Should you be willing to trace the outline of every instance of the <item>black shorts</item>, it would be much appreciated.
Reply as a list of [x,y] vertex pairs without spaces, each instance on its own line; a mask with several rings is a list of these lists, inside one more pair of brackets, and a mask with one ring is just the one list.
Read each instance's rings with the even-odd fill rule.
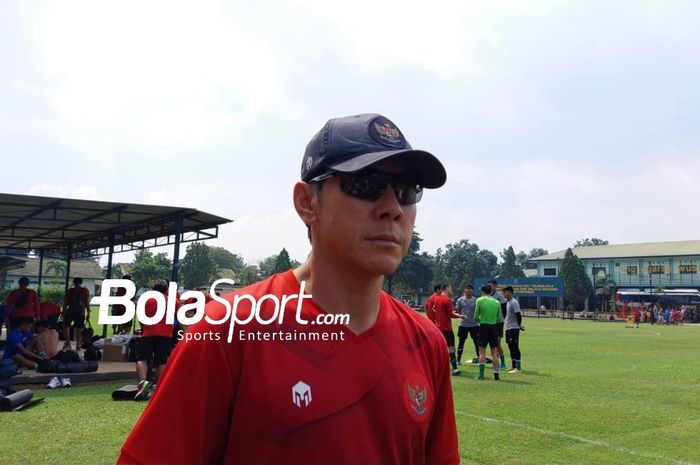
[[467,327],[459,326],[458,329],[458,336],[459,340],[466,340],[470,334],[473,340],[478,340],[478,326]]
[[519,340],[519,336],[520,330],[518,329],[508,329],[510,330],[506,330],[506,343],[510,345],[511,344],[518,344]]
[[504,335],[504,322],[500,322],[495,325],[496,326],[497,336],[502,338]]
[[498,324],[492,325],[487,324],[483,324],[479,326],[479,334],[478,343],[479,347],[484,347],[488,346],[493,349],[497,347],[497,336]]
[[174,346],[172,337],[154,336],[140,337],[136,345],[136,361],[147,361],[153,358],[155,366],[165,365]]
[[75,312],[65,311],[63,318],[64,324],[64,328],[68,328],[72,326],[73,322],[75,329],[83,329],[85,326],[85,314],[82,312]]
[[449,347],[454,347],[455,344],[454,333],[451,329],[450,331],[442,331],[442,333],[446,340],[448,348]]

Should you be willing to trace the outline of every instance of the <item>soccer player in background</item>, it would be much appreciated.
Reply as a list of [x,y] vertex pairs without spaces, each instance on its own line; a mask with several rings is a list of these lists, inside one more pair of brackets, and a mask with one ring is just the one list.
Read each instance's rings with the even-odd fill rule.
[[[187,328],[189,333],[212,334],[216,337],[178,344],[150,403],[123,446],[118,463],[170,463],[439,464],[459,463],[459,457],[449,369],[444,339],[434,324],[382,290],[385,275],[394,273],[409,248],[416,216],[416,205],[426,188],[442,187],[447,177],[442,164],[430,153],[412,149],[399,129],[388,119],[376,113],[330,119],[308,144],[302,163],[301,180],[293,188],[293,205],[306,227],[312,250],[305,264],[219,298],[207,305],[206,315],[213,320],[226,320],[228,324],[214,325],[204,320]],[[257,319],[234,327],[230,344],[227,308],[219,300],[231,303],[240,295],[252,296],[260,305],[256,313],[271,323],[263,324]],[[245,333],[266,332],[344,334],[344,339],[265,341],[244,340]],[[286,303],[284,321],[278,324],[273,299],[259,300],[262,296],[293,296],[298,297]],[[309,322],[328,315],[350,315],[349,323],[311,326]],[[244,298],[236,308],[239,321],[250,316],[252,303]]]
[[497,290],[497,282],[494,278],[487,282],[491,289],[491,296],[497,300],[501,307],[501,311],[498,316],[497,329],[497,338],[498,358],[493,359],[495,364],[495,360],[500,360],[500,370],[506,370],[504,351],[502,345],[502,339],[504,335],[504,323],[503,323],[506,313],[506,300],[502,293]]
[[436,324],[436,317],[435,308],[434,301],[435,303],[435,298],[441,294],[443,285],[439,283],[434,286],[434,292],[426,301],[425,307],[426,311],[426,315],[429,320]]
[[73,280],[74,286],[66,291],[64,298],[64,304],[62,312],[64,325],[64,350],[71,350],[70,327],[74,326],[74,334],[76,342],[76,351],[79,351],[82,345],[82,331],[85,327],[85,320],[90,317],[90,309],[89,305],[90,299],[90,294],[88,289],[82,286],[83,282],[83,278],[77,277]]
[[475,358],[478,362],[478,324],[474,318],[474,313],[476,302],[473,292],[473,285],[467,284],[464,290],[464,295],[459,298],[456,304],[457,311],[463,318],[459,325],[458,330],[457,365],[461,364],[464,344],[469,336],[471,336],[475,351]]
[[490,347],[493,360],[494,379],[499,381],[499,366],[496,362],[498,355],[498,340],[497,336],[498,326],[498,316],[501,312],[501,308],[499,302],[491,296],[491,287],[487,284],[480,288],[481,292],[481,296],[477,299],[475,307],[475,319],[479,324],[479,374],[476,379],[479,380],[484,380],[485,368],[485,352],[486,346]]
[[435,298],[434,303],[436,315],[436,323],[443,335],[447,344],[449,358],[453,376],[458,376],[461,374],[457,366],[457,362],[455,354],[455,342],[454,333],[452,327],[452,318],[463,318],[460,314],[455,312],[452,302],[452,292],[451,287],[447,284],[443,284],[441,294]]
[[512,369],[507,373],[517,373],[521,372],[521,352],[519,346],[519,332],[526,330],[522,324],[522,316],[519,302],[513,297],[513,286],[507,286],[503,288],[503,294],[507,302],[507,312],[505,320],[506,340],[511,357],[512,365]]

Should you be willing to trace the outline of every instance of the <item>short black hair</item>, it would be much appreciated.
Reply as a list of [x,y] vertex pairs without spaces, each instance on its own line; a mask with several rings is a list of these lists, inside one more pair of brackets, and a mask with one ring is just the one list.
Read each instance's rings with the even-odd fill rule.
[[18,283],[19,285],[26,284],[28,285],[29,284],[29,280],[25,275],[18,280]]
[[49,322],[46,320],[39,320],[35,325],[35,329],[44,328],[49,328]]
[[166,281],[162,279],[158,279],[154,284],[153,290],[163,293],[166,293],[168,289],[168,285]]
[[131,280],[132,279],[131,275],[127,274],[126,274],[122,276],[122,279],[127,279]]
[[507,286],[503,288],[502,287],[502,291],[507,291],[513,293],[514,291],[513,287],[511,286]]
[[18,319],[18,322],[19,326],[25,325],[27,324],[31,325],[35,322],[34,321],[32,317],[22,317]]
[[494,278],[493,278],[489,280],[488,283],[493,283],[491,284],[497,285],[498,283],[496,279]]
[[79,277],[75,277],[73,281],[74,285],[82,285],[83,281],[83,279]]
[[442,285],[443,284],[439,283],[434,286],[434,292],[437,293],[441,291],[442,289]]
[[492,293],[491,288],[487,283],[486,285],[484,285],[480,288],[482,293],[490,295]]
[[441,287],[441,291],[442,289],[443,291],[449,288],[450,286],[451,285],[447,283],[443,283]]
[[473,290],[474,288],[472,284],[467,284],[465,287],[465,289],[468,288]]

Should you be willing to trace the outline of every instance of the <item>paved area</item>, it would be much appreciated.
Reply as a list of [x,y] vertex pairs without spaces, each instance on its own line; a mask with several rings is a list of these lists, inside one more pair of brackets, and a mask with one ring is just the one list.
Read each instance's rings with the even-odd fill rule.
[[96,372],[86,373],[65,373],[61,374],[47,373],[39,373],[34,370],[23,369],[23,373],[12,377],[10,381],[14,384],[47,384],[54,376],[63,377],[68,377],[73,385],[83,382],[105,381],[112,380],[135,380],[136,376],[134,363],[126,362],[118,362],[100,361]]

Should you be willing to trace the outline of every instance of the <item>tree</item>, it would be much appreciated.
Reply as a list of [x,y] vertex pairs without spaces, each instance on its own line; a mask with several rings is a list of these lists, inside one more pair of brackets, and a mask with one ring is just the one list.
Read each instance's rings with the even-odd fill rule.
[[499,274],[499,278],[519,278],[526,277],[522,269],[518,264],[516,255],[512,246],[510,246],[502,252],[501,255],[503,262],[500,267]]
[[564,286],[564,298],[566,302],[570,303],[579,308],[583,305],[586,299],[592,292],[592,285],[582,262],[573,252],[569,247],[561,264],[560,274],[562,278]]
[[217,273],[217,266],[210,254],[210,249],[206,244],[199,242],[194,242],[187,247],[186,254],[181,263],[181,268],[184,288],[193,289],[198,286],[211,284]]
[[596,294],[601,295],[602,297],[602,311],[607,312],[607,307],[608,297],[613,294],[617,284],[611,277],[607,275],[603,275],[595,278],[595,284]]
[[287,248],[283,248],[275,260],[273,269],[273,273],[281,273],[287,271],[292,268],[292,264],[288,253],[286,249]]
[[130,267],[130,273],[137,289],[146,287],[151,289],[157,279],[162,279],[169,280],[172,273],[172,263],[165,253],[160,253],[154,256],[153,253],[147,250],[142,250],[137,252],[134,261]]
[[47,264],[45,269],[46,275],[53,271],[56,277],[60,278],[65,277],[66,269],[66,263],[61,260],[50,260]]
[[492,277],[498,274],[498,270],[497,257],[491,252],[487,250],[481,250],[476,254],[471,256],[467,261],[464,267],[464,278],[459,287],[463,287],[467,284],[474,284],[475,278],[482,277]]
[[529,262],[530,259],[546,255],[549,253],[546,249],[540,248],[532,248],[528,254],[522,251],[517,254],[517,258],[516,263],[523,269],[537,269],[537,264],[533,262]]
[[[118,265],[114,264],[113,266],[112,264],[112,273],[111,278],[114,279],[121,279],[123,275],[121,267]],[[106,278],[108,273],[108,266],[103,266],[102,269],[103,276]]]
[[270,276],[275,273],[275,266],[277,259],[278,255],[272,255],[260,261],[257,266],[260,279],[264,279]]
[[256,282],[261,279],[258,267],[254,265],[249,265],[239,272],[237,276],[237,284],[244,285],[248,285]]
[[387,291],[392,294],[396,290],[402,293],[409,293],[418,295],[427,293],[432,288],[431,283],[433,276],[433,268],[432,257],[425,252],[419,254],[420,246],[422,239],[418,233],[414,231],[408,252],[395,272],[386,279],[384,284]]
[[233,253],[222,247],[209,247],[209,254],[211,258],[219,268],[232,270],[236,274],[240,273],[246,266],[246,264],[241,256]]
[[609,241],[597,238],[585,238],[581,240],[578,240],[574,245],[574,247],[598,246],[603,245],[609,245]]

